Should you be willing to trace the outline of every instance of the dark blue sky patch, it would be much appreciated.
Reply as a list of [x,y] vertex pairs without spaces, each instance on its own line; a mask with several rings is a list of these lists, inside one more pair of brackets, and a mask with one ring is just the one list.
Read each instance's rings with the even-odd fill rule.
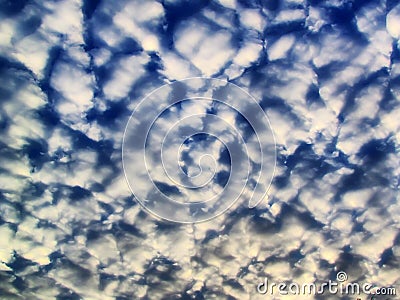
[[288,260],[292,268],[296,268],[294,267],[306,256],[303,254],[301,249],[295,249],[288,253]]
[[389,102],[394,102],[396,103],[391,103],[393,108],[395,106],[397,107],[400,105],[397,99],[394,101],[392,99],[396,97],[392,94],[400,90],[400,75],[391,79],[389,83],[388,90],[389,96],[391,101]]
[[[185,84],[183,83],[176,83],[172,86],[173,88],[173,89],[170,94],[169,99],[171,99],[171,103],[172,103],[179,99],[186,99],[187,97],[187,88]],[[180,108],[180,102],[176,103],[178,104],[174,104],[179,108]]]
[[[296,216],[305,227],[308,230],[322,230],[322,229],[325,225],[325,224],[318,220],[317,220],[315,215],[314,215],[310,212],[300,212],[294,211],[294,213]],[[312,201],[318,201],[318,199],[317,198]],[[282,215],[283,219],[285,217],[284,214]]]
[[[116,164],[115,159],[113,161],[112,156],[115,155],[116,150],[114,149],[114,145],[112,141],[103,139],[104,140],[99,141],[98,146],[96,149],[98,157],[97,158],[96,164],[96,168],[107,166],[111,168],[115,171],[118,171],[118,168]],[[117,155],[117,159],[121,157]],[[120,152],[117,149],[118,153]]]
[[311,104],[316,104],[320,106],[325,106],[325,104],[323,100],[320,95],[318,86],[314,84],[311,84],[309,88],[306,95],[306,102],[308,106],[313,105]]
[[279,10],[282,5],[282,1],[280,0],[271,0],[267,1],[260,1],[261,5],[268,10],[272,11],[276,11]]
[[237,112],[235,119],[235,121],[237,128],[240,128],[240,132],[242,136],[244,141],[246,141],[252,136],[255,134],[255,131],[250,123],[242,114],[238,113]]
[[12,17],[19,14],[25,7],[30,1],[28,0],[0,0],[0,12],[4,15],[2,16]]
[[47,162],[49,160],[48,151],[48,145],[46,141],[44,140],[39,140],[27,139],[27,144],[23,147],[22,152],[24,154],[28,157],[29,160],[31,165],[35,170],[39,170],[42,168],[43,164]]
[[44,193],[47,187],[47,185],[41,182],[29,182],[22,193],[22,194],[26,195],[26,198],[31,197],[41,197]]
[[206,244],[210,241],[218,237],[221,234],[217,231],[212,229],[211,230],[207,230],[206,235],[205,233],[205,237],[201,242],[201,244]]
[[247,8],[253,9],[260,8],[261,6],[261,2],[265,2],[264,1],[258,1],[244,0],[238,0],[238,2],[242,7]]
[[101,272],[99,274],[99,284],[100,290],[105,290],[106,288],[109,284],[119,280],[119,276],[112,274]]
[[389,186],[392,179],[390,174],[391,170],[387,170],[386,168],[372,168],[367,165],[363,165],[359,166],[353,166],[353,171],[351,174],[343,175],[337,185],[336,194],[333,201],[340,201],[342,195],[349,191],[353,191],[375,187],[385,187]]
[[230,172],[226,171],[221,171],[217,173],[216,172],[215,182],[216,180],[217,184],[221,186],[221,187],[225,187],[228,182],[228,181],[230,177]]
[[[112,77],[112,73],[114,66],[114,64],[108,64],[98,67],[93,67],[93,73],[95,77],[98,88],[99,86],[100,91],[98,92],[100,97],[101,96],[103,95],[102,88]],[[114,63],[116,63],[118,55],[113,58]]]
[[307,30],[305,26],[305,19],[303,20],[299,20],[282,23],[276,24],[266,27],[263,33],[264,37],[275,36],[282,36],[291,33],[295,33],[299,35],[303,35],[307,33]]
[[87,148],[96,150],[99,144],[99,143],[91,139],[86,135],[82,132],[78,130],[75,130],[67,126],[63,126],[63,127],[67,132],[67,134],[71,137],[73,148],[73,149],[77,150],[82,149],[87,149]]
[[89,122],[96,121],[102,126],[106,126],[110,128],[118,127],[119,123],[120,123],[121,119],[125,119],[129,117],[130,111],[128,110],[126,101],[122,100],[123,101],[113,102],[109,101],[107,104],[108,106],[105,111],[98,111],[96,108],[90,109],[86,115],[86,118]]
[[[357,13],[358,12],[363,8],[365,8],[370,5],[374,7],[376,5],[376,1],[374,0],[353,0],[348,2],[351,3],[352,10]],[[390,2],[395,1],[399,2],[397,1],[399,0],[387,0],[386,3],[388,7],[390,6]]]
[[336,61],[332,61],[320,67],[316,68],[314,68],[314,70],[318,76],[318,78],[319,82],[323,83],[334,78],[338,72],[343,71],[346,67],[347,69],[348,65],[346,62]]
[[346,92],[345,104],[342,109],[339,115],[339,118],[346,119],[348,114],[356,109],[355,105],[356,105],[355,99],[363,90],[368,88],[371,85],[376,84],[381,85],[386,81],[389,74],[387,68],[383,68],[379,70],[370,74],[364,78],[360,78],[359,81],[354,84],[350,87],[343,87],[343,90],[340,92]]
[[59,114],[54,109],[52,105],[48,104],[46,104],[38,109],[37,111],[36,109],[36,114],[41,121],[46,125],[49,130],[53,129],[57,124],[59,124],[61,118]]
[[345,25],[349,25],[355,21],[355,13],[353,9],[352,4],[351,2],[346,2],[340,7],[332,7],[328,8],[328,12],[330,19],[333,24]]
[[122,40],[122,41],[114,51],[115,54],[130,55],[134,55],[139,53],[143,50],[140,44],[134,39],[130,37],[126,37],[126,38]]
[[70,199],[75,202],[75,201],[79,201],[83,200],[92,196],[92,192],[86,189],[79,186],[75,186],[70,188]]
[[394,254],[392,248],[387,248],[381,255],[380,260],[378,264],[381,268],[382,267],[385,265],[391,265],[391,266],[396,268],[397,267],[399,263],[398,260]]
[[[276,97],[272,97],[268,95],[268,87],[264,96],[262,100],[260,102],[260,106],[264,109],[262,110],[267,111],[269,109],[276,111],[280,113],[285,116],[293,122],[299,124],[303,122],[295,112],[293,112],[293,108],[283,99]],[[283,84],[278,84],[281,85]]]
[[47,95],[47,100],[51,103],[53,103],[53,96],[55,92],[50,83],[55,64],[56,64],[61,57],[64,52],[64,50],[59,45],[55,46],[54,46],[49,50],[47,62],[45,67],[43,71],[43,79],[40,80],[39,85],[39,86],[43,92]]
[[22,22],[18,24],[19,30],[19,32],[22,37],[25,37],[36,32],[41,25],[42,24],[42,20],[40,16],[38,15],[35,15],[31,16]]
[[288,172],[281,176],[275,176],[273,180],[273,184],[279,189],[285,188],[288,184],[290,182],[289,178],[290,180],[289,172]]
[[93,182],[95,183],[91,184],[89,189],[93,192],[96,193],[100,193],[104,192],[106,188],[103,184],[97,182]]
[[345,248],[335,263],[336,270],[332,270],[330,278],[332,280],[336,280],[337,270],[338,270],[346,272],[350,277],[352,274],[362,274],[364,270],[362,257],[354,253],[352,253],[350,249],[346,248]]
[[26,66],[21,63],[12,60],[5,57],[0,56],[0,79],[1,77],[0,86],[0,103],[6,101],[12,100],[13,96],[17,91],[22,89],[28,83],[32,81],[32,75],[31,71],[26,68]]
[[111,16],[106,14],[98,13],[96,16],[95,20],[90,20],[89,22],[85,22],[85,31],[83,32],[84,42],[85,40],[84,48],[89,54],[93,49],[109,48],[106,42],[97,35],[100,26],[102,28],[108,26],[112,26],[113,22]]
[[220,163],[224,165],[229,166],[231,165],[231,157],[229,152],[227,148],[224,147],[221,151],[218,159],[218,163]]
[[145,67],[148,72],[155,74],[157,74],[157,72],[163,68],[161,59],[157,53],[155,52],[151,52],[150,55],[151,61],[148,63],[147,63]]
[[[174,273],[181,269],[177,263],[166,257],[162,256],[159,257],[156,257],[151,260],[148,265],[147,269],[144,274],[145,277],[154,276],[156,276],[159,280],[164,281],[173,281],[175,278]],[[157,285],[152,286],[156,287]],[[163,268],[158,268],[161,267]]]
[[366,166],[371,166],[376,165],[384,161],[388,154],[395,153],[395,146],[393,142],[388,139],[374,139],[369,141],[361,147],[357,155],[358,157],[363,159]]
[[167,196],[179,195],[180,193],[179,188],[178,188],[175,186],[169,185],[163,182],[154,181],[154,183],[159,190],[164,194]]
[[7,264],[13,271],[13,272],[18,274],[20,272],[24,271],[27,267],[35,265],[35,263],[21,256],[16,253],[14,253],[14,256],[13,261]]
[[179,229],[180,226],[182,226],[181,224],[173,222],[168,221],[166,222],[157,220],[156,223],[157,231],[163,233],[171,232]]
[[84,0],[83,3],[82,7],[82,11],[86,20],[91,19],[98,6],[100,5],[101,1],[102,0]]
[[[128,234],[129,234],[142,238],[146,238],[146,236],[137,226],[127,223],[123,221],[119,221],[118,223],[114,224],[112,229],[113,233],[116,237],[122,236]],[[111,211],[110,214],[112,213]]]
[[281,218],[277,218],[276,222],[274,223],[267,219],[260,216],[256,214],[254,214],[251,218],[250,227],[252,232],[253,230],[259,234],[266,234],[264,235],[274,234],[278,233],[281,228],[282,225]]
[[107,215],[109,215],[113,214],[115,210],[112,206],[112,205],[109,204],[104,202],[98,201],[97,204],[98,202],[100,206],[104,211]]
[[166,20],[167,34],[172,36],[176,26],[182,21],[185,20],[199,12],[205,7],[209,4],[209,0],[181,0],[174,2],[164,1],[160,2],[164,5]]
[[307,143],[303,142],[298,146],[293,154],[288,156],[286,159],[285,165],[290,169],[293,169],[297,164],[305,161],[306,160],[310,161],[314,161],[318,159],[318,157],[315,153],[312,148],[312,144]]
[[89,242],[97,239],[101,237],[104,232],[100,232],[98,229],[94,228],[89,228],[86,233],[86,237],[88,241]]

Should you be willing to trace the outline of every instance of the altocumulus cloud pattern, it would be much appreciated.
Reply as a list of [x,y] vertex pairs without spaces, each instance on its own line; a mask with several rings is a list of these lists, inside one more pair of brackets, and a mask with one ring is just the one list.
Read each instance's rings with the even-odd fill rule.
[[[0,0],[0,143],[1,169],[0,178],[0,294],[3,299],[230,299],[266,299],[257,293],[256,285],[266,277],[275,282],[315,283],[334,279],[338,270],[345,271],[349,280],[399,288],[400,246],[399,162],[400,96],[400,1],[238,0],[188,1],[180,0],[150,1],[73,1]],[[225,213],[209,221],[186,225],[162,221],[143,210],[135,193],[148,187],[140,179],[142,170],[131,165],[133,180],[125,177],[124,145],[157,109],[164,108],[150,128],[145,154],[153,181],[157,188],[181,204],[211,198],[229,185],[234,165],[233,155],[240,155],[239,146],[249,144],[244,171],[249,170],[244,194]],[[261,171],[256,140],[248,120],[233,110],[236,100],[222,97],[224,87],[231,84],[253,97],[270,122],[277,145],[260,143],[276,161],[275,173],[260,181],[269,193],[257,206],[250,209],[246,203]],[[167,108],[151,102],[137,119],[134,112],[142,99],[166,84],[175,91],[166,93],[179,102]],[[215,78],[225,83],[208,95],[200,84],[182,88],[176,82],[186,78]],[[182,186],[194,185],[202,187],[211,180],[214,187],[197,192],[182,191]],[[130,137],[123,139],[125,129],[136,120],[144,120],[134,126]],[[202,91],[208,101],[197,101],[190,88]],[[200,207],[188,212],[194,216],[208,210]],[[161,152],[169,159],[159,171]],[[162,150],[160,142],[165,136],[168,140]],[[134,151],[125,157],[135,162]],[[165,177],[177,181],[176,185],[166,182]]]
[[[276,161],[275,141],[268,117],[256,100],[237,86],[218,79],[204,78],[192,78],[165,85],[148,95],[138,104],[128,122],[124,135],[122,154],[124,171],[131,190],[143,207],[157,216],[166,220],[181,223],[193,223],[210,220],[225,212],[241,198],[246,200],[249,208],[253,208],[265,198],[273,177]],[[217,165],[226,167],[218,170]],[[198,162],[196,166],[192,166],[194,162]]]

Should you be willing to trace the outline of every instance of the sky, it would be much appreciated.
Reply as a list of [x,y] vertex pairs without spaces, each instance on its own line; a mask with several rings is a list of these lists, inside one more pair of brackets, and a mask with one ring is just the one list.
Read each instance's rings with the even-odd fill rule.
[[[236,0],[190,1],[182,0],[146,1],[0,0],[0,291],[1,298],[15,299],[267,299],[257,292],[257,284],[267,278],[275,282],[319,283],[335,279],[338,271],[345,271],[350,281],[400,289],[399,119],[400,105],[400,7],[399,1],[279,0],[268,1]],[[188,201],[195,209],[179,209]],[[253,190],[257,190],[255,201],[249,204]],[[279,299],[299,299],[287,294]],[[336,295],[327,295],[322,299],[337,299]],[[197,204],[210,199],[217,201]]]

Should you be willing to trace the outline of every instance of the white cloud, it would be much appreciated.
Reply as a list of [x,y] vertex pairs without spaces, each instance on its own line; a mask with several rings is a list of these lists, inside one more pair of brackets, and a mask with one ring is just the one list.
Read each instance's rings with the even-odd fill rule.
[[282,37],[268,48],[268,57],[271,61],[284,58],[286,57],[288,52],[292,47],[295,41],[295,37],[291,35],[287,35]]
[[140,56],[131,56],[121,58],[113,67],[114,68],[112,72],[111,79],[104,84],[103,89],[106,99],[113,100],[119,100],[124,97],[128,96],[128,94],[132,86],[141,76],[145,74],[144,66],[149,60],[148,56],[142,55]]
[[54,32],[63,34],[67,36],[69,42],[73,44],[83,44],[83,38],[82,34],[83,29],[82,20],[83,16],[81,10],[81,4],[79,0],[71,0],[73,1],[61,0],[63,1],[51,2],[47,1],[43,3],[46,9],[48,9],[51,13],[45,15],[43,22],[43,29],[51,33],[55,33]]
[[261,50],[262,50],[262,45],[261,45],[257,43],[248,42],[239,50],[233,61],[234,64],[238,64],[242,66],[247,67],[253,62],[254,62],[259,58]]
[[135,39],[140,43],[144,50],[149,51],[160,51],[160,47],[157,35],[155,35],[154,29],[162,19],[164,12],[162,5],[157,2],[129,1],[123,9],[114,16],[113,21],[121,30]]
[[225,30],[214,31],[199,22],[182,23],[175,33],[175,48],[201,71],[204,75],[209,76],[219,71],[228,61],[234,54],[231,43],[231,34],[229,31]]
[[191,67],[190,63],[183,58],[173,52],[166,52],[162,54],[163,65],[164,69],[160,72],[165,75],[169,79],[171,80],[188,78],[194,75],[199,75],[197,71],[192,67]]
[[396,5],[387,15],[386,20],[386,26],[387,30],[393,38],[398,39],[400,39],[400,5]]
[[294,21],[298,21],[306,18],[305,13],[303,9],[289,10],[290,9],[286,10],[281,10],[278,14],[276,18],[274,19],[273,23],[289,22]]
[[63,62],[56,65],[52,74],[51,81],[52,86],[62,94],[67,101],[60,101],[57,105],[58,112],[65,116],[71,115],[73,122],[79,122],[82,114],[87,110],[93,106],[92,100],[94,83],[92,75],[86,72],[74,63],[69,63]]
[[260,14],[260,10],[254,9],[243,9],[245,10],[241,10],[239,15],[240,17],[241,22],[245,27],[256,30],[262,32],[266,24],[266,18]]

